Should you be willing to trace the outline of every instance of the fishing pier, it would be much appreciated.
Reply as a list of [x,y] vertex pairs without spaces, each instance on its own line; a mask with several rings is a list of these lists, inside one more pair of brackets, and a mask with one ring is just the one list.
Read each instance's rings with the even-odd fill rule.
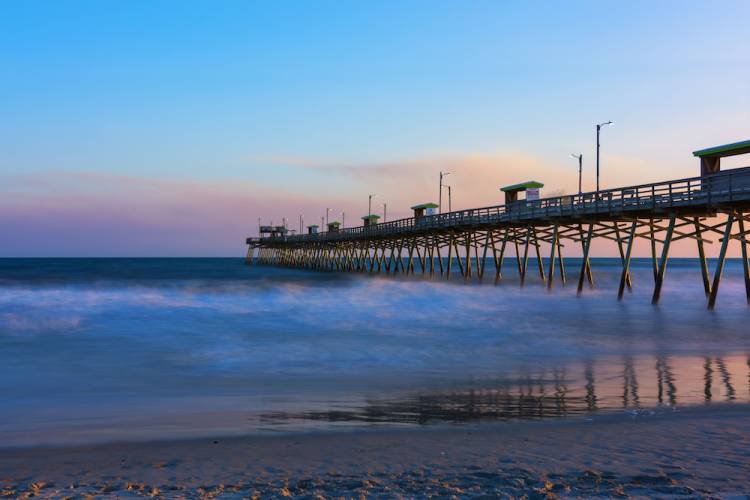
[[[750,269],[748,265],[748,234],[750,230],[750,167],[721,170],[721,158],[750,153],[750,140],[693,152],[700,160],[701,176],[549,198],[534,199],[527,194],[524,200],[517,199],[520,192],[535,190],[544,185],[533,181],[503,188],[507,202],[502,205],[434,214],[434,204],[414,206],[414,217],[380,223],[376,217],[366,215],[362,227],[344,228],[332,223],[323,233],[311,226],[307,235],[289,235],[283,226],[263,226],[259,238],[247,238],[248,251],[245,261],[251,265],[274,265],[325,271],[396,274],[427,274],[451,279],[456,276],[456,266],[464,280],[484,280],[487,273],[497,284],[503,279],[503,266],[507,256],[514,262],[522,284],[528,279],[529,260],[534,261],[539,277],[551,289],[556,281],[565,285],[568,278],[563,250],[568,243],[581,249],[582,256],[577,274],[577,293],[581,294],[586,283],[594,285],[590,262],[592,241],[599,239],[612,242],[618,250],[622,267],[617,296],[622,300],[625,288],[632,288],[630,266],[634,242],[639,238],[648,242],[653,270],[652,304],[658,303],[665,277],[671,244],[682,239],[693,239],[709,310],[715,307],[729,245],[734,241],[740,245],[746,294],[750,304]],[[721,246],[713,270],[709,269],[704,246],[715,241]]]

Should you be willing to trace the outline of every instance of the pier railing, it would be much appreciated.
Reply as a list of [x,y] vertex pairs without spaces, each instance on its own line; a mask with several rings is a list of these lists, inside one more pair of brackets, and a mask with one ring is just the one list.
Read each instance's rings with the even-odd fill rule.
[[716,210],[723,203],[742,201],[750,201],[750,166],[709,175],[649,184],[645,184],[578,194],[554,197],[531,201],[523,200],[509,204],[455,211],[416,218],[412,217],[373,225],[348,228],[314,234],[270,237],[251,240],[273,243],[277,242],[296,243],[322,241],[334,241],[391,236],[409,232],[418,232],[492,224],[521,223],[541,220],[593,216],[599,217],[618,216],[628,212],[650,212],[656,215],[663,211],[691,208],[700,208],[709,211]]

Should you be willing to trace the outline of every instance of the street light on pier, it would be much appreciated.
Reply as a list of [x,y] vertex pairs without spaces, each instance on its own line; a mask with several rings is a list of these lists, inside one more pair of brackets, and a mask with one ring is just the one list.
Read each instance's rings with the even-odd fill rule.
[[371,206],[372,198],[376,196],[376,194],[369,194],[368,197],[368,216],[372,215],[372,210]]
[[444,172],[440,171],[440,175],[439,196],[439,213],[442,213],[442,193],[443,181],[443,177],[450,175],[450,172]]
[[451,192],[451,186],[449,185],[445,185],[443,186],[448,188],[448,209],[450,213],[452,211]]
[[385,202],[383,205],[383,222],[386,222],[387,218],[387,206]]
[[330,208],[326,208],[326,212],[325,219],[326,227],[327,227],[329,220],[329,213],[334,209]]
[[578,191],[579,197],[582,193],[582,154],[570,154],[570,157],[578,160],[579,166],[579,189]]
[[600,131],[602,127],[608,125],[613,124],[613,121],[608,121],[596,125],[596,196],[597,200],[599,199],[600,183]]

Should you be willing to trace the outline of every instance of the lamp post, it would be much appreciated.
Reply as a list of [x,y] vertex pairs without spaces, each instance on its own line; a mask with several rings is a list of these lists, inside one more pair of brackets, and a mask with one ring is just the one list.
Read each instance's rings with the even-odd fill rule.
[[448,209],[450,213],[452,211],[451,194],[451,187],[450,185],[446,185],[444,186],[448,188]]
[[579,197],[582,193],[582,154],[570,154],[570,158],[578,159],[579,167],[579,189],[578,191]]
[[346,212],[342,211],[342,230],[345,226],[345,213]]
[[600,131],[602,127],[613,123],[612,121],[608,121],[596,125],[596,196],[597,200],[599,199],[600,181]]
[[444,172],[440,171],[439,195],[439,213],[442,213],[442,193],[443,181],[443,177],[450,175],[450,172]]
[[376,196],[376,194],[369,194],[368,197],[368,216],[372,215],[372,210],[371,206],[372,198]]
[[302,235],[303,233],[303,217],[300,213],[299,220],[299,234]]
[[386,222],[387,218],[387,206],[385,202],[383,205],[383,222]]

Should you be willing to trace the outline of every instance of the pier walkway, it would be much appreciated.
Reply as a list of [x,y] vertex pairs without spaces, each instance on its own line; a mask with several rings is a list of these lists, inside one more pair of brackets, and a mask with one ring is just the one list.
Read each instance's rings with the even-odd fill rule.
[[[593,286],[590,262],[592,239],[610,240],[617,245],[623,266],[617,298],[622,299],[625,288],[631,287],[630,266],[633,244],[639,238],[647,240],[650,246],[654,277],[653,304],[659,301],[672,242],[687,238],[694,240],[708,306],[714,308],[730,241],[740,243],[747,297],[750,304],[750,273],[747,248],[750,219],[750,167],[719,171],[719,163],[710,156],[707,160],[701,156],[702,176],[530,201],[523,200],[502,205],[414,217],[344,229],[333,227],[329,231],[303,235],[287,235],[283,229],[268,229],[268,236],[248,239],[247,264],[267,264],[332,271],[380,273],[417,273],[453,277],[456,264],[463,279],[484,279],[487,261],[493,262],[494,282],[501,282],[504,257],[514,254],[522,285],[526,279],[530,252],[534,252],[540,278],[551,288],[556,274],[563,285],[567,281],[563,251],[565,241],[580,245],[582,256],[577,286],[580,295],[586,281]],[[721,246],[712,278],[709,272],[704,245],[714,243],[713,236]],[[716,148],[704,151],[721,157],[750,151],[750,141],[733,145],[734,149],[715,152]],[[545,267],[542,256],[545,251],[548,257]]]

